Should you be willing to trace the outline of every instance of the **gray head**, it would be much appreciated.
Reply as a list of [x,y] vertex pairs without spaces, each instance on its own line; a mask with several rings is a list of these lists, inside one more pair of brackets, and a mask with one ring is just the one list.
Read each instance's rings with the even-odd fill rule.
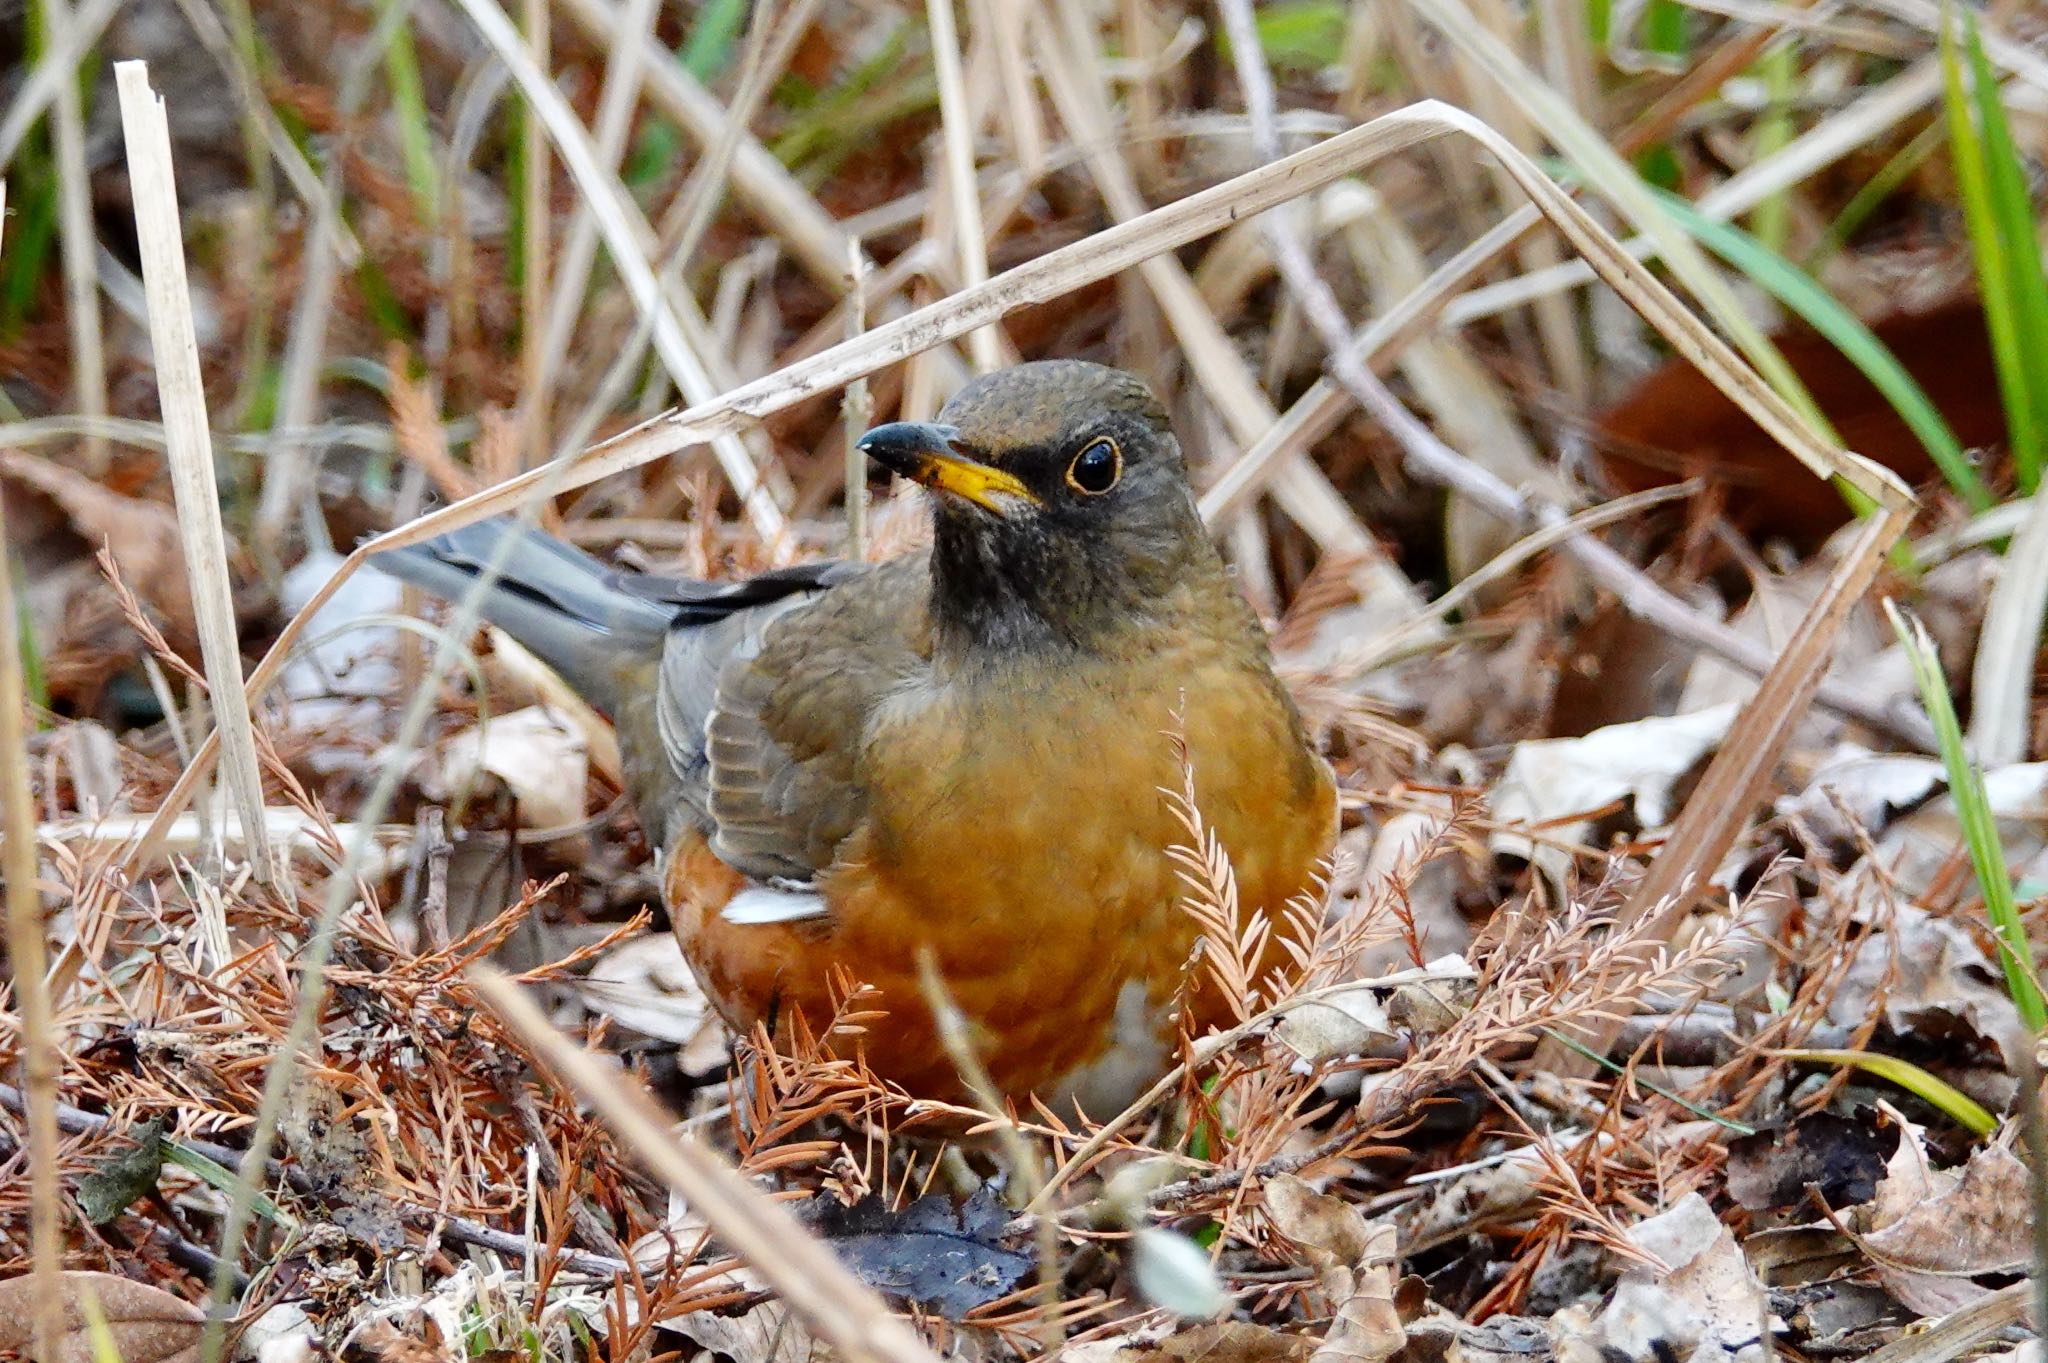
[[1178,445],[1168,427],[1164,408],[1141,380],[1125,372],[1077,360],[1027,363],[974,380],[955,395],[933,423],[891,423],[867,433],[860,447],[877,462],[934,490],[933,614],[941,648],[1007,652],[1044,647],[1101,651],[1126,645],[1130,630],[1143,628],[1188,574],[1221,570],[1202,527]]

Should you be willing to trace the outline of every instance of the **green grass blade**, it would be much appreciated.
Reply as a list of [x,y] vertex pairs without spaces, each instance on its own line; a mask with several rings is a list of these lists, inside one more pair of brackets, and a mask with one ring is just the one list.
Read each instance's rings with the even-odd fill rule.
[[16,340],[34,308],[49,260],[55,248],[58,223],[56,173],[47,149],[47,134],[40,129],[25,142],[10,173],[8,251],[0,260],[0,340]]
[[[2001,87],[1985,55],[1974,15],[1966,13],[1967,51],[1981,139],[1981,149],[1992,218],[2003,249],[2021,365],[2015,377],[2037,442],[2048,438],[2048,275],[2044,275],[2039,240],[2024,167],[2003,109]],[[2038,442],[2023,453],[2015,442],[2015,463],[2022,488],[2031,493],[2038,483],[2044,451]]]
[[1772,1056],[1804,1062],[1858,1067],[1916,1095],[1976,1136],[1987,1136],[1996,1129],[1998,1122],[1993,1114],[1958,1089],[1915,1064],[1892,1056],[1862,1051],[1819,1049],[1783,1049],[1770,1052]]
[[1940,55],[1944,81],[1944,99],[1954,166],[1979,283],[2014,460],[2023,487],[2030,491],[2038,480],[2043,448],[2043,433],[2036,419],[2021,332],[2012,257],[1996,211],[1986,151],[1964,80],[1952,23],[1942,25]]
[[[1788,145],[1794,133],[1789,106],[1798,74],[1797,49],[1792,42],[1781,42],[1767,50],[1757,67],[1768,95],[1768,104],[1756,124],[1751,151],[1752,161],[1762,161]],[[1750,229],[1755,238],[1772,252],[1782,255],[1790,232],[1790,189],[1780,188],[1761,199],[1749,217]]]
[[1942,119],[1934,119],[1888,160],[1856,193],[1838,214],[1804,262],[1809,271],[1817,270],[1827,258],[1841,250],[1882,203],[1909,179],[1947,138],[1947,127]]
[[722,74],[731,63],[748,7],[744,0],[709,0],[698,12],[686,38],[679,59],[687,71],[701,83],[709,83]]
[[1988,509],[1996,502],[1954,433],[1931,399],[1878,337],[1813,278],[1760,241],[1735,226],[1708,218],[1687,200],[1675,195],[1664,195],[1666,210],[1700,243],[1743,274],[1827,339],[1869,380],[1921,442],[1950,485],[1976,512]]
[[1587,0],[1586,11],[1586,21],[1589,40],[1595,47],[1604,51],[1609,47],[1612,33],[1613,0]]
[[[212,1159],[187,1146],[166,1138],[162,1143],[163,1162],[178,1166],[192,1173],[221,1193],[232,1195],[236,1186],[237,1175]],[[297,1225],[296,1219],[280,1207],[267,1195],[259,1191],[250,1202],[256,1213],[267,1221],[289,1230]]]
[[1959,822],[1979,885],[2010,994],[2023,1023],[2037,1036],[2048,1027],[2048,1000],[2044,998],[2037,967],[2017,908],[2013,886],[1980,769],[1967,750],[1941,663],[1923,626],[1887,599],[1884,606],[1909,660],[1943,759]]
[[1650,52],[1682,58],[1689,52],[1688,8],[1678,0],[1650,0],[1644,15],[1644,45]]
[[424,88],[410,21],[394,25],[384,53],[385,71],[395,117],[401,154],[407,177],[422,222],[430,227],[438,221],[440,204],[439,173]]
[[[29,701],[40,715],[49,712],[51,702],[44,663],[34,626],[33,614],[26,594],[18,593],[14,603],[15,619],[22,662],[24,690]],[[29,580],[21,565],[16,562],[14,580],[21,583]]]
[[[1756,1134],[1756,1127],[1723,1116],[1671,1090],[1637,1077],[1634,1082],[1640,1087],[1678,1105],[1698,1117],[1718,1125],[1734,1134],[1744,1136]],[[1626,1075],[1629,1068],[1559,1030],[1541,1028],[1542,1036],[1571,1050],[1600,1067],[1619,1075]]]

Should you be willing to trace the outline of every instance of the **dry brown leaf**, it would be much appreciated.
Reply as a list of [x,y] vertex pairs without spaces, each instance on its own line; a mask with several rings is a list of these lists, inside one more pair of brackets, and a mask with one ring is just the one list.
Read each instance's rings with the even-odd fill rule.
[[[193,1304],[153,1286],[99,1272],[71,1271],[61,1274],[63,1331],[53,1363],[93,1363],[95,1356],[86,1303],[94,1303],[124,1363],[195,1363],[205,1314]],[[0,1282],[0,1352],[19,1351],[28,1356],[33,1346],[35,1280],[31,1275]]]
[[1118,1352],[1119,1363],[1142,1363],[1146,1360],[1170,1359],[1177,1363],[1305,1363],[1315,1348],[1312,1338],[1243,1321],[1227,1320],[1199,1325],[1166,1337],[1155,1350],[1127,1349]]
[[1405,1342],[1407,1336],[1394,1303],[1396,1240],[1394,1228],[1383,1222],[1368,1222],[1356,1207],[1335,1197],[1319,1194],[1295,1176],[1280,1176],[1265,1186],[1265,1211],[1281,1234],[1302,1247],[1335,1314],[1323,1341],[1311,1357],[1311,1363],[1342,1363],[1349,1360],[1377,1363],[1392,1356]]
[[109,491],[96,480],[50,460],[20,451],[0,451],[0,470],[55,501],[81,537],[95,546],[107,545],[122,576],[143,601],[162,616],[172,637],[190,640],[196,637],[196,625],[184,567],[176,514],[170,506]]
[[423,782],[432,793],[455,799],[471,789],[478,779],[487,776],[502,780],[516,799],[521,826],[554,830],[582,822],[588,795],[589,751],[587,739],[571,718],[542,705],[499,716],[450,738],[440,751],[437,768]]
[[1669,1343],[1675,1356],[1684,1357],[1709,1341],[1730,1356],[1755,1345],[1768,1313],[1762,1286],[1728,1228],[1720,1222],[1704,1198],[1694,1192],[1629,1230],[1628,1237],[1638,1251],[1662,1263],[1668,1272],[1633,1271],[1626,1277],[1600,1320],[1610,1344],[1631,1358],[1664,1353],[1657,1341]]
[[1876,1260],[1879,1279],[1904,1306],[1927,1315],[1944,1314],[1990,1295],[1991,1290],[1974,1282],[1971,1275],[2023,1269],[2032,1254],[2030,1182],[2026,1168],[2008,1149],[1993,1145],[1975,1152],[1956,1178],[1953,1171],[1930,1171],[1905,1141],[1871,1207],[1887,1219],[1863,1241]]

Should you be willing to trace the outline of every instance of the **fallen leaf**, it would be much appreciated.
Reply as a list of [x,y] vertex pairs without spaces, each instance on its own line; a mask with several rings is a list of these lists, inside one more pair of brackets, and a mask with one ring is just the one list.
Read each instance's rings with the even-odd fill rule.
[[1607,1347],[1629,1358],[1667,1357],[1690,1358],[1707,1345],[1724,1357],[1755,1347],[1761,1338],[1768,1311],[1763,1289],[1738,1244],[1701,1195],[1692,1192],[1665,1211],[1630,1228],[1627,1236],[1637,1250],[1664,1266],[1656,1271],[1637,1267],[1626,1273],[1597,1322]]
[[1033,1259],[1000,1243],[1010,1217],[993,1193],[985,1186],[957,1207],[944,1194],[930,1194],[896,1211],[874,1196],[848,1207],[825,1197],[808,1206],[806,1221],[862,1280],[892,1297],[958,1320],[974,1309],[1010,1294],[1031,1270]]
[[1314,1191],[1301,1179],[1283,1175],[1265,1185],[1265,1211],[1280,1234],[1302,1247],[1335,1314],[1323,1340],[1312,1356],[1311,1363],[1337,1363],[1341,1360],[1375,1363],[1391,1357],[1406,1341],[1406,1332],[1394,1303],[1397,1245],[1395,1227],[1385,1222],[1368,1222],[1354,1205]]
[[1315,1341],[1309,1337],[1243,1321],[1226,1320],[1197,1325],[1160,1340],[1155,1351],[1128,1350],[1118,1356],[1128,1362],[1161,1356],[1179,1363],[1303,1363],[1314,1350]]
[[[159,1288],[110,1274],[69,1270],[60,1275],[62,1334],[53,1363],[95,1363],[96,1356],[85,1303],[94,1301],[123,1363],[194,1363],[205,1318],[200,1308]],[[0,1282],[0,1351],[31,1351],[35,1332],[36,1280],[31,1274]]]
[[489,775],[502,780],[517,801],[519,824],[527,828],[560,828],[583,821],[587,797],[589,765],[587,742],[571,722],[546,706],[535,706],[504,714],[454,736],[441,747],[438,771],[425,784],[437,798],[448,798],[468,789],[480,776]]
[[165,620],[167,633],[175,639],[196,639],[196,627],[175,510],[167,504],[113,493],[95,479],[47,459],[16,450],[0,451],[0,471],[37,490],[59,506],[80,536],[96,549],[105,544],[127,585]]
[[358,1123],[364,1119],[350,1115],[344,1096],[312,1071],[300,1071],[294,1078],[277,1128],[282,1145],[310,1182],[309,1193],[326,1201],[333,1223],[353,1238],[386,1251],[405,1243],[405,1234],[397,1213],[382,1193],[386,1183],[377,1149]]
[[1274,1030],[1279,1040],[1312,1065],[1370,1053],[1397,1037],[1386,1008],[1368,982],[1292,1008]]
[[1886,1166],[1882,1146],[1895,1143],[1866,1121],[1856,1121],[1833,1113],[1821,1112],[1802,1117],[1780,1130],[1762,1131],[1729,1142],[1727,1189],[1740,1205],[1751,1210],[1791,1209],[1802,1203],[1808,1185],[1816,1186],[1827,1205],[1840,1207],[1869,1201]]
[[1556,880],[1569,865],[1569,854],[1547,840],[1576,841],[1589,830],[1591,821],[1569,817],[1600,809],[1626,799],[1633,801],[1635,823],[1645,830],[1663,825],[1669,819],[1674,784],[1718,745],[1736,716],[1737,705],[1729,703],[1687,714],[1654,717],[1598,729],[1576,738],[1529,741],[1517,744],[1493,794],[1493,811],[1500,824],[1542,827],[1546,843],[1505,828],[1493,834],[1488,843],[1496,853],[1526,858]]
[[748,1363],[819,1363],[833,1356],[788,1309],[782,1301],[770,1299],[739,1311],[701,1310],[659,1320],[659,1325],[682,1335],[711,1354]]
[[[2028,1043],[2016,1010],[1999,982],[1996,968],[1966,926],[1906,904],[1891,909],[1887,928],[1863,936],[1849,968],[1827,1002],[1827,1019],[1845,1027],[1859,1027],[1881,1003],[1885,1026],[1897,1036],[1911,1036],[1920,1042],[1944,1044],[1958,1056],[1975,1041],[1991,1041],[2010,1061],[2023,1054]],[[1895,885],[1872,881],[1872,893],[1889,900],[1899,893]]]
[[2004,1147],[1993,1145],[1978,1149],[1960,1171],[1934,1171],[1921,1167],[1902,1166],[1899,1187],[1881,1189],[1878,1200],[1886,1219],[1866,1234],[1863,1241],[1875,1259],[1879,1279],[1900,1303],[1925,1315],[1941,1315],[1986,1297],[1992,1290],[1974,1282],[1971,1275],[2021,1270],[2030,1262],[2033,1251],[2029,1178],[2025,1165]]
[[672,933],[657,932],[622,943],[601,957],[576,987],[585,1006],[612,1019],[624,1029],[683,1048],[688,1053],[679,1061],[686,1073],[701,1073],[723,1065],[726,1035]]

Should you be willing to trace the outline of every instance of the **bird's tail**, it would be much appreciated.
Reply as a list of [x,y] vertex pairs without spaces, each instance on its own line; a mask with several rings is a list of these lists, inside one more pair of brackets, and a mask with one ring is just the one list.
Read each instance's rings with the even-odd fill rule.
[[615,573],[597,559],[537,529],[521,527],[509,518],[494,518],[415,545],[380,552],[370,559],[371,566],[452,601],[462,599],[480,580],[491,579],[479,603],[482,615],[540,657],[596,707],[616,715],[626,687],[646,682],[647,664],[658,658],[674,609],[622,590]]

